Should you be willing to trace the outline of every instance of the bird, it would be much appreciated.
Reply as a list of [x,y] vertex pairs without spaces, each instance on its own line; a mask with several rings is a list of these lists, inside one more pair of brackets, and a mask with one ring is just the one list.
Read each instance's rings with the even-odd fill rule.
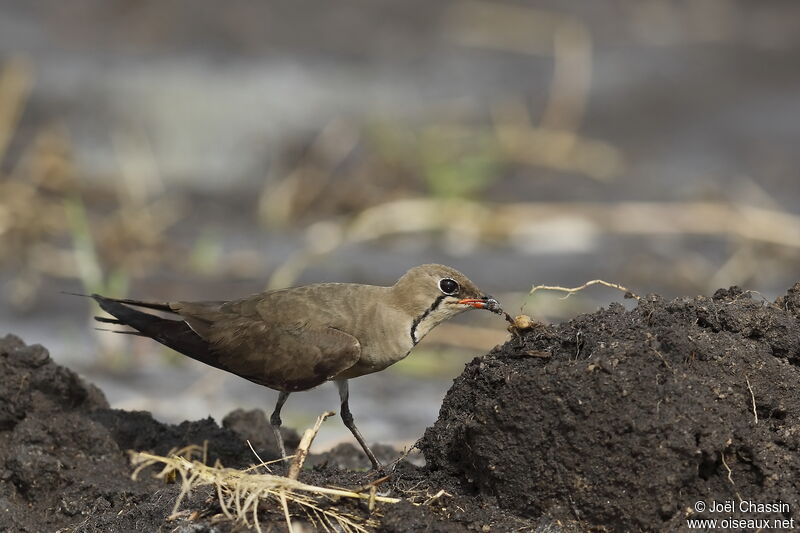
[[[96,321],[132,329],[111,331],[150,338],[189,357],[279,392],[278,400],[270,417],[270,425],[283,459],[287,456],[280,432],[282,407],[292,393],[311,389],[328,381],[336,382],[340,398],[340,416],[377,471],[381,465],[357,428],[350,410],[348,380],[383,370],[405,358],[425,335],[442,322],[468,310],[483,309],[500,314],[502,310],[497,300],[486,294],[464,275],[453,268],[438,264],[425,264],[408,269],[391,287],[349,283],[320,283],[263,292],[228,301],[190,301],[158,302],[90,295],[112,318],[97,316]],[[144,311],[167,313],[167,317]]]

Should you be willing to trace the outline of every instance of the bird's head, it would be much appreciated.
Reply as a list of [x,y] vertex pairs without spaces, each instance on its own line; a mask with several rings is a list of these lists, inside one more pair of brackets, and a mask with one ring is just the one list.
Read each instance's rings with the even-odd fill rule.
[[503,312],[497,301],[482,291],[464,275],[455,269],[440,264],[427,264],[412,268],[402,276],[392,288],[394,303],[405,310],[418,322],[429,319],[431,323],[425,328],[425,332],[440,322],[472,308],[484,309],[497,313]]

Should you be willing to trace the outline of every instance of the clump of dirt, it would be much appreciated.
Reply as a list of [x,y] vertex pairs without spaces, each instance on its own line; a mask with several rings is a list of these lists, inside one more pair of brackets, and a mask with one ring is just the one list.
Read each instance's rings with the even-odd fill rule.
[[[66,524],[81,521],[82,517],[115,506],[145,500],[154,487],[145,484],[123,491],[127,462],[111,436],[87,416],[90,411],[109,407],[103,395],[96,387],[85,383],[72,372],[53,363],[42,346],[26,346],[17,338],[8,335],[0,343],[0,470],[0,529],[10,531],[37,531],[54,530]],[[108,476],[91,475],[95,471],[109,472]]]
[[[9,335],[0,339],[0,531],[51,531],[80,523],[82,530],[95,530],[90,525],[103,520],[103,516],[117,516],[120,525],[129,517],[125,513],[149,513],[149,522],[138,519],[138,530],[155,530],[169,513],[176,494],[174,486],[167,491],[173,498],[164,495],[164,485],[146,475],[139,483],[131,480],[131,469],[126,451],[132,449],[164,454],[171,449],[208,441],[209,461],[219,460],[225,465],[243,467],[252,463],[252,453],[237,434],[219,426],[211,419],[183,423],[177,426],[162,424],[145,412],[132,412],[110,409],[102,392],[94,386],[85,382],[72,371],[54,363],[45,348],[38,345],[26,346],[19,338]],[[272,443],[261,442],[260,451],[263,457],[275,458],[279,454]],[[286,433],[287,443],[296,445],[299,439],[296,434]],[[153,506],[154,499],[162,504]]]
[[[642,299],[632,311],[618,304],[556,326],[539,326],[522,333],[486,356],[474,359],[448,392],[435,425],[428,429],[420,445],[431,469],[463,482],[462,489],[495,499],[497,504],[522,516],[579,521],[584,526],[616,531],[685,529],[687,518],[800,519],[800,287],[800,283],[772,304],[739,289],[719,290],[711,297],[680,298],[669,302],[655,295]],[[739,512],[741,500],[757,503],[784,502],[778,513]],[[713,502],[732,502],[733,511],[710,512]]]

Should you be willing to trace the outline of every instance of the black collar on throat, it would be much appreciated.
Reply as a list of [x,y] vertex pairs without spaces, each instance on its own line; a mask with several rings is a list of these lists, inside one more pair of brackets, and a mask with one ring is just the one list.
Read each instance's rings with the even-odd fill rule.
[[413,344],[415,345],[419,342],[416,336],[416,330],[421,321],[425,319],[429,314],[438,308],[441,303],[447,295],[442,294],[437,297],[428,309],[425,310],[422,314],[415,318],[411,325],[410,332],[411,339]]

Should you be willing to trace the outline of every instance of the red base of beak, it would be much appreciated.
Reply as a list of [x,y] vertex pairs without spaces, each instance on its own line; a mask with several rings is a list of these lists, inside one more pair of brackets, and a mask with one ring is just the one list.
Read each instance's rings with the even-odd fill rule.
[[458,301],[457,304],[467,305],[479,309],[484,309],[487,305],[487,301],[482,299],[476,299],[472,298],[470,299],[463,299]]

